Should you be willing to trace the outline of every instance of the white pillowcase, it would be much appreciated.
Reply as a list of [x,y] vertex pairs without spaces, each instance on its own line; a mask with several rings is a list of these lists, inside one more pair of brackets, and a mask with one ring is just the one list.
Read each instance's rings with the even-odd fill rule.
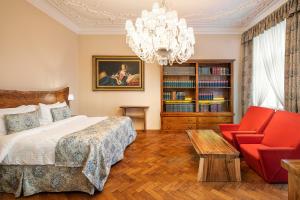
[[4,116],[8,114],[16,114],[23,113],[32,112],[38,109],[39,108],[35,105],[24,105],[14,108],[10,108],[0,109],[0,135],[6,135],[7,133],[5,123]]
[[54,108],[64,107],[67,106],[66,102],[60,103],[58,102],[54,104],[45,104],[39,103],[39,117],[40,125],[47,125],[53,122],[52,114],[51,113],[51,109]]

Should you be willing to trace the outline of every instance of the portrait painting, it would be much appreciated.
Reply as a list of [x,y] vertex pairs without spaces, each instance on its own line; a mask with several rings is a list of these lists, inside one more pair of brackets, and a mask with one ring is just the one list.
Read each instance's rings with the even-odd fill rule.
[[93,91],[110,90],[129,90],[133,91],[134,90],[139,91],[144,90],[144,62],[139,58],[135,56],[93,56]]

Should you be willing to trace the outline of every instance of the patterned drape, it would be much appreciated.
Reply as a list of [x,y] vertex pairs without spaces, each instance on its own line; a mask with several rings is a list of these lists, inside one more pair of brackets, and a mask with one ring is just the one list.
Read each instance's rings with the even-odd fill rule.
[[294,0],[293,8],[290,13],[290,16],[287,18],[286,35],[285,62],[285,110],[293,112],[300,112],[300,12],[299,14],[300,8],[300,0]]
[[242,116],[244,115],[247,109],[252,103],[252,82],[253,66],[252,62],[253,54],[253,40],[250,40],[242,44],[242,96],[241,100],[242,110]]
[[300,12],[300,0],[290,0],[247,31],[243,33],[242,38],[242,89],[242,114],[243,116],[247,109],[252,103],[252,59],[252,55],[253,38],[286,19],[286,37],[285,60],[285,109],[289,111],[296,112],[300,112]]
[[275,11],[266,17],[251,28],[242,34],[242,44],[246,42],[251,41],[252,39],[260,34],[261,34],[266,30],[272,27],[285,20],[289,15],[295,8],[295,6],[298,0],[289,0],[288,2],[283,5]]

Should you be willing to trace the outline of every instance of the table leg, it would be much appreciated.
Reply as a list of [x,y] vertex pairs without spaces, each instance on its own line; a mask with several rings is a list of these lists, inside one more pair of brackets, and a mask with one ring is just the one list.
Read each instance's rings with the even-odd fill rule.
[[144,108],[144,131],[146,131],[146,110]]
[[235,167],[235,171],[236,181],[239,182],[241,181],[241,177],[240,162],[240,158],[236,158],[234,159]]
[[198,174],[197,180],[201,182],[207,181],[206,180],[207,174],[207,162],[206,158],[204,158],[200,157],[199,163]]
[[198,174],[197,179],[200,182],[220,182],[218,181],[225,182],[240,182],[241,180],[240,163],[240,159],[238,158],[226,157],[210,155],[208,155],[204,157],[200,157],[199,164]]

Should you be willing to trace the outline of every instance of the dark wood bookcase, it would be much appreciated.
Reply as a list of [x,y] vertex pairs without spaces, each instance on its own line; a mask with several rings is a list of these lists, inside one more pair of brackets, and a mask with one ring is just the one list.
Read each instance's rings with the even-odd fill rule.
[[205,60],[200,60],[191,60],[183,64],[177,64],[175,63],[171,66],[161,66],[161,129],[164,131],[180,131],[190,129],[212,129],[218,131],[218,124],[223,123],[233,123],[233,114],[234,65],[234,60],[229,59]]

